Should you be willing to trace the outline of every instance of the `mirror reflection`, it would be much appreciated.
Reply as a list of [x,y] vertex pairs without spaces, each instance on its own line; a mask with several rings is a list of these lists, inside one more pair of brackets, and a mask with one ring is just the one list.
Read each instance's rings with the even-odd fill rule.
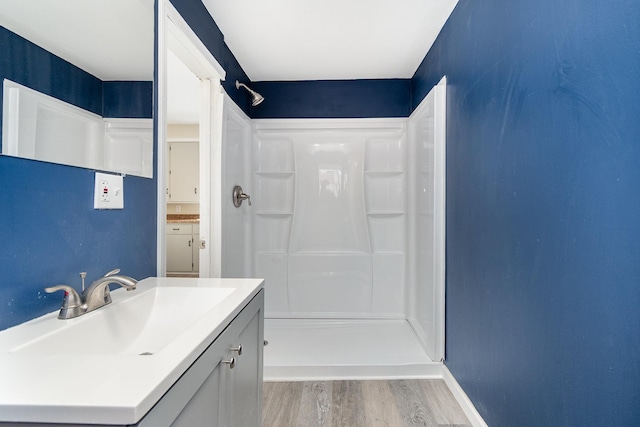
[[[0,92],[2,105],[1,140],[3,154],[143,176],[152,177],[152,147],[153,81],[154,0],[111,0],[107,3],[82,0],[1,0],[0,5],[0,78],[3,84]],[[82,109],[105,130],[89,140],[99,142],[93,147],[82,137],[87,153],[73,158],[79,143],[68,144],[74,149],[66,149],[63,143],[75,134],[85,135],[68,127],[69,116],[60,112],[68,107]],[[40,158],[38,152],[55,152],[56,158]],[[25,92],[29,92],[29,103],[23,101]],[[85,157],[91,157],[85,164],[77,164]],[[32,102],[31,91],[35,92],[37,100]],[[26,110],[25,104],[34,105]],[[83,122],[80,127],[90,126]],[[37,97],[41,93],[44,101]],[[38,129],[28,132],[24,129]]]

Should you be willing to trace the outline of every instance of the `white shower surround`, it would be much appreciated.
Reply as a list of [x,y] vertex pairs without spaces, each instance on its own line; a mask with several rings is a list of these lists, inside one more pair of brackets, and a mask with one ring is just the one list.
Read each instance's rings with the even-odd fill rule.
[[407,219],[406,202],[406,119],[310,120],[262,120],[254,122],[254,166],[255,176],[254,217],[255,275],[267,278],[266,316],[274,318],[405,318],[404,310]]
[[[225,96],[223,132],[223,200],[229,198],[223,210],[222,277],[265,277],[265,338],[270,342],[265,351],[265,380],[332,378],[442,377],[444,350],[444,140],[445,84],[443,79],[409,119],[272,119],[250,120]],[[230,189],[238,183],[250,194],[253,204],[236,209],[230,202]]]

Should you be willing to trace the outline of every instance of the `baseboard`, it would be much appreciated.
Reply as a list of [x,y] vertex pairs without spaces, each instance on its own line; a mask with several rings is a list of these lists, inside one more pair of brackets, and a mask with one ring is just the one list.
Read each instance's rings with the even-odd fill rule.
[[443,365],[441,371],[443,379],[467,417],[474,427],[488,427],[487,423],[486,423],[478,412],[473,404],[457,381],[445,365]]

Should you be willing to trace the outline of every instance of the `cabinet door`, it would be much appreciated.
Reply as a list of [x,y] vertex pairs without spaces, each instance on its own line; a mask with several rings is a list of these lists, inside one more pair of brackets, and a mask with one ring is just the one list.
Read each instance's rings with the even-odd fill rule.
[[[138,423],[136,427],[261,427],[262,388],[263,374],[262,368],[263,358],[263,329],[264,291],[260,291],[235,318],[222,333],[180,378],[144,418]],[[242,343],[242,354],[238,354],[237,347]]]
[[[242,344],[242,355],[236,355],[236,368],[229,371],[230,377],[230,410],[231,426],[261,426],[262,383],[263,373],[263,321],[262,310],[255,313],[237,337],[235,347]],[[262,297],[262,292],[258,297]]]
[[226,426],[228,417],[228,407],[227,386],[229,365],[222,363],[228,352],[227,346],[223,345],[225,332],[200,357],[178,381],[172,387],[154,407],[136,426],[141,427],[213,427]]
[[199,272],[199,265],[200,247],[200,243],[199,224],[193,224],[193,250],[192,254],[193,264],[193,272]]
[[192,234],[167,234],[166,239],[166,256],[167,266],[166,268],[168,272],[191,272],[193,267],[192,262],[193,252],[192,248],[193,244]]
[[189,203],[199,203],[199,142],[176,142],[169,144],[169,194],[168,201],[172,203],[178,202]]

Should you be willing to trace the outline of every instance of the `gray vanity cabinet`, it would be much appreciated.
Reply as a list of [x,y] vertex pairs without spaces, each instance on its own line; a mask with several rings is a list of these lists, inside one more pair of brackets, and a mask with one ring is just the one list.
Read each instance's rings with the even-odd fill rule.
[[263,356],[264,291],[260,291],[208,348],[181,377],[152,409],[136,426],[142,427],[214,427],[259,427],[261,423]]

